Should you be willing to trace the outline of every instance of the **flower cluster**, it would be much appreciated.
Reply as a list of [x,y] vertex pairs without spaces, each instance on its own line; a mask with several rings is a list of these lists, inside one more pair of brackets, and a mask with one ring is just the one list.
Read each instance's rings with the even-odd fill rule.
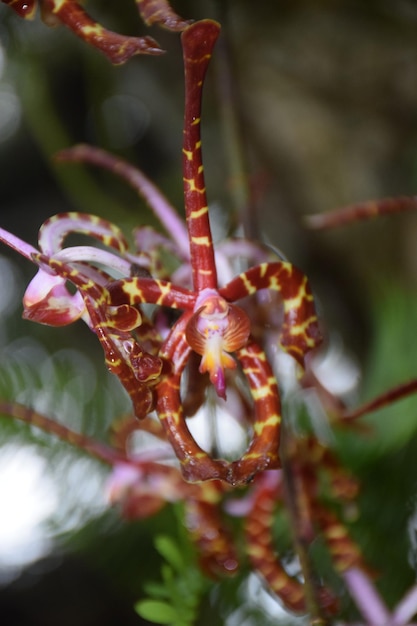
[[[267,289],[280,294],[282,304],[281,347],[303,367],[307,355],[321,340],[311,289],[305,276],[287,261],[265,261],[219,285],[217,265],[228,266],[230,276],[231,255],[241,247],[251,249],[248,242],[229,242],[227,254],[215,255],[211,234],[201,158],[200,123],[202,85],[213,47],[220,31],[217,23],[206,20],[187,27],[182,34],[186,83],[183,157],[186,228],[168,203],[139,172],[133,172],[127,164],[91,147],[80,146],[61,154],[59,158],[78,160],[108,167],[129,180],[147,199],[171,236],[167,241],[153,233],[144,248],[139,244],[146,239],[142,230],[137,232],[138,252],[130,252],[124,236],[116,226],[98,217],[75,213],[60,214],[47,220],[39,230],[39,251],[1,230],[0,238],[39,266],[38,273],[27,288],[23,301],[25,318],[58,327],[82,318],[96,334],[103,348],[107,366],[119,379],[131,398],[135,416],[140,419],[155,409],[179,461],[185,478],[190,481],[220,479],[234,485],[248,482],[261,470],[279,467],[279,435],[281,416],[278,386],[262,346],[252,336],[249,315],[239,303],[247,296],[255,297],[258,291]],[[213,458],[198,446],[187,427],[183,413],[181,388],[184,370],[188,369],[188,378],[208,376],[218,396],[225,400],[230,372],[240,364],[253,402],[252,440],[242,458],[232,462]],[[182,262],[180,282],[175,282],[157,261],[159,246],[169,247]],[[105,250],[92,246],[64,247],[66,235],[76,232],[89,235],[105,246]],[[183,311],[173,324],[166,314],[166,307]],[[152,319],[146,317],[142,304],[157,305]],[[199,372],[194,371],[196,361],[191,354],[200,355]],[[267,254],[253,245],[256,254],[267,259]],[[68,281],[77,289],[74,294],[67,289]]]
[[[303,569],[304,583],[288,574],[275,552],[272,529],[276,507],[287,506],[293,521],[300,554],[319,532],[323,536],[333,563],[369,624],[383,613],[386,624],[391,618],[379,601],[367,576],[361,553],[340,520],[341,512],[327,506],[328,495],[342,505],[354,501],[359,485],[343,470],[330,450],[310,437],[295,439],[287,432],[283,453],[280,449],[281,405],[277,379],[269,357],[271,339],[279,338],[280,348],[292,358],[305,383],[313,384],[324,405],[348,425],[363,414],[416,389],[415,380],[350,413],[319,385],[310,366],[310,358],[322,340],[310,283],[300,270],[256,244],[243,239],[230,239],[213,247],[202,160],[200,129],[202,86],[220,28],[216,21],[204,20],[191,24],[174,13],[166,0],[137,0],[138,9],[146,24],[158,23],[181,34],[185,76],[185,109],[183,143],[184,222],[160,191],[136,167],[93,146],[81,145],[62,151],[56,158],[101,167],[121,177],[143,197],[167,233],[162,234],[146,226],[134,231],[135,247],[132,251],[118,226],[94,215],[71,212],[51,216],[40,228],[37,249],[0,227],[0,240],[32,262],[39,268],[23,297],[25,319],[60,327],[82,319],[99,339],[107,368],[118,378],[131,399],[133,418],[118,424],[112,446],[102,445],[18,404],[0,401],[0,412],[34,424],[87,451],[113,467],[108,486],[110,501],[119,505],[125,517],[133,519],[151,516],[168,502],[184,502],[185,522],[199,552],[201,568],[210,575],[232,574],[238,569],[240,556],[224,518],[226,513],[244,517],[246,554],[252,566],[292,612],[329,616],[337,613],[339,604],[332,592],[308,576],[308,567]],[[69,0],[3,1],[24,17],[32,17],[38,3],[48,22],[57,20],[106,54],[113,63],[123,63],[136,53],[161,54],[162,50],[153,39],[128,37],[108,31],[91,19],[78,3]],[[211,388],[217,405],[233,404],[234,418],[245,426],[248,447],[241,457],[230,461],[200,447],[191,433],[185,420],[205,404]],[[375,205],[365,205],[328,218],[311,218],[310,227],[324,227],[372,214]],[[159,440],[156,449],[132,455],[127,444],[129,434],[138,429],[152,434]],[[414,591],[388,622],[400,625],[411,616],[416,604]],[[99,245],[65,246],[68,234],[86,234]],[[379,212],[414,208],[414,199],[402,199],[399,206],[391,201],[380,206]],[[163,264],[165,250],[179,262],[176,270]],[[248,487],[245,497],[234,501],[234,487]],[[243,259],[247,269],[235,275],[235,258]],[[325,498],[321,480],[323,473],[329,487]]]

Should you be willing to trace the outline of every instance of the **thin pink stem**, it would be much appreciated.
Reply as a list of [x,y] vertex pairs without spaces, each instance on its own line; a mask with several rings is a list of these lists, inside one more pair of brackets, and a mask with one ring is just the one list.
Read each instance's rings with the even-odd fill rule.
[[0,227],[0,241],[1,241],[14,250],[31,261],[33,261],[32,255],[38,253],[38,250],[29,244],[12,234],[5,230]]
[[343,572],[343,577],[351,595],[360,612],[370,626],[379,626],[391,624],[389,611],[381,599],[375,588],[367,576],[360,570],[356,568],[352,568]]
[[407,593],[404,597],[398,604],[396,608],[393,612],[391,619],[390,626],[402,626],[408,623],[410,619],[417,613],[417,585],[414,585]]
[[61,250],[54,254],[53,257],[65,263],[78,262],[86,262],[100,265],[104,265],[106,269],[111,269],[119,273],[123,276],[129,277],[131,270],[131,263],[112,253],[92,246],[72,246]]
[[185,259],[189,259],[189,248],[188,235],[182,220],[168,200],[150,180],[138,169],[123,159],[114,156],[101,149],[84,144],[80,144],[71,148],[65,149],[56,154],[55,159],[59,161],[72,162],[81,162],[100,167],[113,173],[127,182],[146,202],[176,245]]

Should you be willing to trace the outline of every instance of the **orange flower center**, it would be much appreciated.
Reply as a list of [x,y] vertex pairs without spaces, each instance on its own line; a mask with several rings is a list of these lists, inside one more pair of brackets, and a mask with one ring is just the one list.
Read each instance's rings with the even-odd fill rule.
[[202,356],[200,367],[200,373],[209,372],[211,383],[215,386],[217,394],[225,400],[226,394],[225,369],[232,369],[236,367],[236,362],[230,354],[244,346],[249,336],[250,330],[250,322],[248,316],[241,308],[229,303],[214,290],[206,289],[200,294],[195,306],[195,312],[187,325],[186,334],[187,341],[193,350]]

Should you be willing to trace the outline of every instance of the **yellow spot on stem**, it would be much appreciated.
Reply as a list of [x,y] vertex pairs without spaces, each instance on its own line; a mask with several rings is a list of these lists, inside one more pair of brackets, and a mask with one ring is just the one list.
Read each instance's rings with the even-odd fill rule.
[[260,277],[264,277],[268,269],[268,265],[270,264],[264,263],[259,266],[260,273]]
[[183,149],[183,153],[186,157],[188,161],[192,161],[193,159],[193,152],[185,149]]
[[249,280],[244,274],[242,277],[241,277],[246,289],[248,293],[248,294],[252,294],[256,292],[257,290],[257,288],[252,285],[252,284]]
[[[156,281],[158,285],[158,286],[161,291],[161,295],[160,296],[156,302],[156,304],[161,305],[163,302],[166,296],[169,295],[170,291],[170,285],[164,284],[158,280]],[[175,305],[173,305],[173,308],[175,308]]]
[[269,396],[273,395],[271,387],[268,385],[263,385],[262,387],[258,387],[254,389],[252,393],[254,400],[262,400],[262,398],[266,398]]
[[206,236],[202,236],[204,237],[192,237],[192,242],[193,244],[203,246],[210,247],[211,245],[210,239]]
[[57,13],[67,4],[67,0],[54,0],[54,4],[53,13]]
[[101,37],[103,36],[104,30],[99,24],[95,24],[93,25],[83,26],[81,30],[85,36],[97,35],[95,36]]
[[188,179],[184,178],[184,183],[188,184],[189,188],[188,191],[195,192],[196,192],[200,194],[204,194],[206,190],[205,187],[201,188],[201,189],[196,186],[196,183],[195,179]]

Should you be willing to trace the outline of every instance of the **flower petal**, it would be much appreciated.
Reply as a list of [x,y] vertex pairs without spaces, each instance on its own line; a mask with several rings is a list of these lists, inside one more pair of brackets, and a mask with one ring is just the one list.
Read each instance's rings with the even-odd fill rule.
[[38,272],[29,284],[24,295],[23,300],[24,307],[23,318],[43,324],[54,326],[62,326],[67,325],[79,319],[83,314],[85,310],[84,301],[79,293],[71,294],[66,287],[66,280],[62,277],[50,275],[40,268]]

